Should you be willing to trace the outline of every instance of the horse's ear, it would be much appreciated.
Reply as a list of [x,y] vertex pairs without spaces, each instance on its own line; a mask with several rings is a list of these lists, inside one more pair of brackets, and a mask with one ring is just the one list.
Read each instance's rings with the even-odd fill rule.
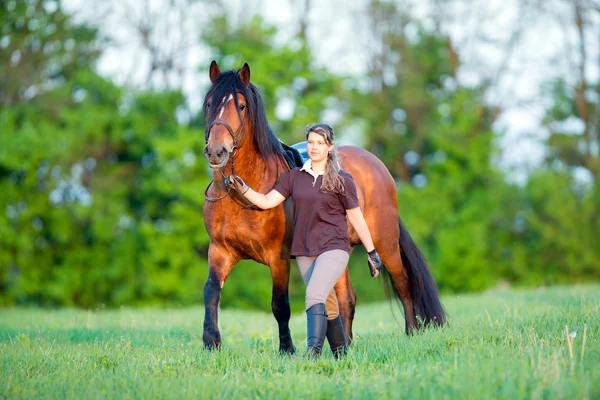
[[213,60],[210,65],[210,77],[211,83],[213,83],[221,73],[221,69],[220,68],[215,60]]
[[250,69],[247,63],[245,63],[241,69],[239,74],[243,84],[244,84],[247,88],[250,82]]

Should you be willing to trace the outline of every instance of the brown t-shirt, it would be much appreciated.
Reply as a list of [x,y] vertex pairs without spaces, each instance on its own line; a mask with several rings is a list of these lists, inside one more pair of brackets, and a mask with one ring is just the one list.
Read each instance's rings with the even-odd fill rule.
[[350,252],[350,243],[347,229],[346,210],[358,207],[358,201],[355,183],[351,175],[344,171],[340,171],[340,176],[344,179],[345,193],[341,194],[324,191],[320,189],[323,177],[321,174],[315,180],[309,172],[296,168],[279,177],[274,189],[286,198],[291,196],[293,200],[294,220],[294,232],[291,252],[291,256],[317,256],[326,251],[338,249]]

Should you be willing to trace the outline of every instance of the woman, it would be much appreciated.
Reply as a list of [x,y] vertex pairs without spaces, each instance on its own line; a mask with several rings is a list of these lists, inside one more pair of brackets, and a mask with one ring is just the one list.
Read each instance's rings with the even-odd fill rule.
[[350,255],[350,243],[347,230],[347,220],[352,225],[368,252],[368,262],[372,276],[377,277],[382,266],[382,262],[375,248],[363,215],[359,207],[355,183],[351,175],[340,169],[334,142],[334,129],[326,124],[313,124],[306,128],[307,149],[310,159],[300,168],[296,168],[281,176],[272,191],[264,195],[251,189],[237,175],[228,178],[231,185],[248,200],[262,209],[274,208],[290,196],[293,200],[294,218],[294,232],[291,251],[291,255],[296,257],[306,288],[307,338],[307,352],[316,358],[320,356],[326,335],[336,358],[345,353],[346,343],[341,319],[338,313],[337,299],[333,289],[336,282],[344,272]]

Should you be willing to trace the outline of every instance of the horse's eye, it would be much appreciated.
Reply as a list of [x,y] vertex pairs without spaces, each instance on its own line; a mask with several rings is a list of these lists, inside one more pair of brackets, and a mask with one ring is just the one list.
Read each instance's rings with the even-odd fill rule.
[[246,105],[245,104],[241,104],[239,105],[240,111],[243,111],[246,107]]
[[206,104],[206,109],[209,109],[211,105],[210,101],[209,103],[208,101]]

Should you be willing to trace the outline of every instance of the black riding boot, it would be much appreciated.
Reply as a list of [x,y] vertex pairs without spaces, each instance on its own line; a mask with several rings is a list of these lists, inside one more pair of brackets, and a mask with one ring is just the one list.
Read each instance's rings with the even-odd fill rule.
[[338,359],[346,354],[346,350],[347,346],[345,336],[344,329],[341,317],[339,315],[334,319],[327,321],[327,331],[326,335],[332,352],[335,358]]
[[320,356],[325,338],[327,329],[327,313],[324,302],[314,305],[307,310],[307,355],[317,358]]

